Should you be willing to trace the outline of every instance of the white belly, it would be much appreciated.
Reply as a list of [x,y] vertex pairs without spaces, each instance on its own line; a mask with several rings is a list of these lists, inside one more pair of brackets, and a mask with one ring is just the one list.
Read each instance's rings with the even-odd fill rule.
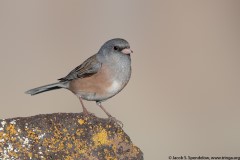
[[110,87],[108,87],[107,92],[111,94],[114,94],[118,92],[122,89],[122,83],[118,82],[120,81],[115,80],[115,82],[114,80]]

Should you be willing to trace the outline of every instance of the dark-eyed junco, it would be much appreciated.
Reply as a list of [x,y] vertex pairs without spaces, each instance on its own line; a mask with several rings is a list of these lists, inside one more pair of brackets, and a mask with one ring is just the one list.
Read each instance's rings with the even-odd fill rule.
[[112,97],[121,91],[127,84],[130,78],[131,74],[131,60],[130,55],[132,51],[128,42],[123,39],[118,38],[107,41],[103,45],[97,53],[86,60],[80,65],[74,69],[65,77],[59,79],[59,82],[35,88],[25,92],[25,93],[33,95],[52,90],[63,88],[67,89],[73,92],[79,99],[83,108],[83,112],[88,115],[88,112],[83,103],[82,99],[90,101],[96,101],[97,105],[111,118],[112,116],[105,110],[101,104],[101,102],[106,100]]

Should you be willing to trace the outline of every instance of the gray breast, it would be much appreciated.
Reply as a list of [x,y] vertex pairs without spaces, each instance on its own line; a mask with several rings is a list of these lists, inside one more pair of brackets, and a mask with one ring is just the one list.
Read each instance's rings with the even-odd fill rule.
[[128,82],[130,78],[131,74],[131,61],[130,56],[126,55],[118,54],[116,54],[109,58],[111,58],[111,60],[109,60],[108,64],[111,71],[111,74],[112,84],[108,89],[109,93],[114,95],[121,91],[126,85]]

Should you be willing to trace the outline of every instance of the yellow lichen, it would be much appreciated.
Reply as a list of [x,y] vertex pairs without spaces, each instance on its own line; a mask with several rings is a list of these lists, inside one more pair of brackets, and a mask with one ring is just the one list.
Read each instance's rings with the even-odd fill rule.
[[65,146],[64,145],[63,141],[59,143],[58,148],[59,151],[64,149]]
[[83,119],[79,119],[78,122],[80,125],[84,124],[85,122]]
[[32,153],[28,152],[28,157],[31,158],[32,158]]
[[9,151],[8,154],[10,156],[13,158],[14,156],[14,158],[18,158],[18,157],[17,153],[13,151]]
[[72,144],[70,143],[68,143],[67,146],[68,148],[72,148]]
[[39,157],[38,154],[34,154],[37,159]]
[[84,131],[82,129],[77,129],[76,133],[79,137]]
[[85,154],[87,151],[86,147],[87,149],[87,146],[84,141],[79,141],[81,140],[77,139],[73,142],[75,146],[75,151],[76,151],[81,154]]
[[11,125],[7,126],[6,130],[8,131],[10,135],[13,135],[17,133],[17,132],[14,125],[13,124],[9,124]]
[[73,158],[73,157],[68,155],[68,156],[65,157],[65,160],[72,160]]
[[101,129],[103,130],[99,130],[101,131],[99,132],[92,136],[94,137],[92,138],[95,145],[106,145],[110,143],[108,142],[110,142],[108,138],[108,134],[106,130],[105,129]]
[[39,138],[37,134],[32,130],[27,130],[28,138],[29,138],[34,141],[37,142],[39,142]]
[[66,127],[65,129],[64,127],[63,132],[65,132],[66,134],[67,131]]

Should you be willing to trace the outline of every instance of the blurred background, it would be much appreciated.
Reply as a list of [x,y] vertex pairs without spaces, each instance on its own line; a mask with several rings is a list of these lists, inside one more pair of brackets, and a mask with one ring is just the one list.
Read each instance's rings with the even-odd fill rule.
[[[31,96],[24,94],[26,90],[53,82],[64,76],[90,56],[96,53],[104,42],[110,39],[118,37],[128,40],[134,53],[132,55],[132,67],[133,71],[131,79],[126,88],[116,96],[103,103],[105,107],[111,114],[124,123],[124,130],[131,138],[134,144],[138,146],[143,152],[146,160],[168,159],[169,156],[239,156],[240,140],[240,44],[240,0],[214,0],[208,1],[184,0],[180,1],[174,0],[159,1],[127,0],[118,1],[114,0],[91,1],[61,0],[25,0],[17,1],[0,0],[0,71],[1,75],[0,86],[0,118],[22,117],[48,113],[63,112],[83,112],[78,99],[70,92],[64,89],[45,93],[35,96]],[[96,106],[95,102],[85,102],[87,108],[101,118],[107,116]]]

